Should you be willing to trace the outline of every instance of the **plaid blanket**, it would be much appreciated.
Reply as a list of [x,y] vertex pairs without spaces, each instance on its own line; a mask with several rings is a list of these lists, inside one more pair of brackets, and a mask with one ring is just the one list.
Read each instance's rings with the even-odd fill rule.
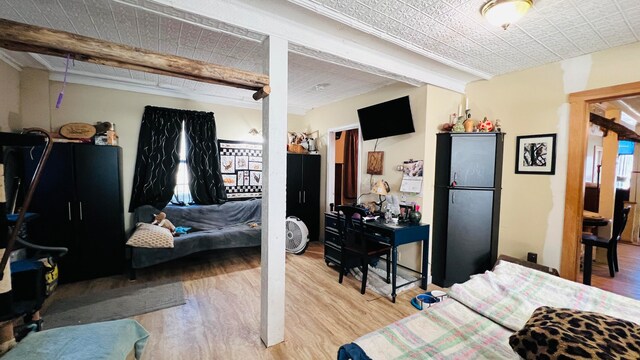
[[532,270],[509,262],[501,261],[493,271],[474,276],[468,281],[462,284],[456,284],[449,290],[449,296],[484,316],[505,327],[514,331],[521,329],[535,309],[541,306],[546,306],[575,309],[602,313],[618,318],[640,323],[640,301],[635,300],[599,289],[570,281],[538,271]]
[[362,337],[355,341],[372,359],[519,359],[518,355],[512,350],[508,343],[508,339],[512,332],[482,316],[456,301],[451,299],[446,299],[429,308]]
[[422,311],[362,337],[355,341],[372,359],[519,359],[508,343],[509,335],[522,328],[535,309],[541,306],[568,308],[598,312],[640,324],[640,301],[635,300],[503,261],[496,266],[493,271],[473,276],[468,282],[454,285],[449,292],[449,298]]

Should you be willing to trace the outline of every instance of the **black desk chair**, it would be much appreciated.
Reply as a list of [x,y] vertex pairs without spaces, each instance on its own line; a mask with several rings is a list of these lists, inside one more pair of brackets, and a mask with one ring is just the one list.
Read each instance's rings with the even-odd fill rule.
[[365,294],[368,271],[368,265],[371,259],[386,254],[387,256],[387,283],[390,283],[390,257],[391,245],[378,242],[366,235],[366,223],[362,220],[366,215],[365,210],[361,208],[352,206],[337,206],[339,238],[341,247],[341,263],[340,268],[339,283],[342,283],[344,274],[348,271],[348,260],[351,258],[358,258],[362,267],[362,277],[361,294]]
[[582,242],[585,246],[585,263],[588,261],[592,261],[591,256],[593,246],[607,249],[607,259],[610,275],[610,277],[615,277],[615,272],[619,272],[617,252],[617,245],[621,235],[627,223],[628,215],[630,211],[630,207],[626,207],[622,211],[620,218],[614,219],[612,236],[610,239],[598,237],[591,234],[583,234],[582,238]]

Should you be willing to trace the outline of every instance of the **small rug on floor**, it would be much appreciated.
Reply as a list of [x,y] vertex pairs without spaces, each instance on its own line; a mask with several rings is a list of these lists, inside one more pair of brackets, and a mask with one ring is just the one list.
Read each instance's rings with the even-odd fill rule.
[[[386,282],[386,264],[381,260],[376,268],[369,265],[369,270],[367,278],[367,289],[371,290],[379,294],[391,298],[391,284]],[[403,284],[411,280],[417,279],[406,274],[400,274],[401,270],[398,269],[399,274],[396,274],[396,284],[399,285]],[[349,272],[360,282],[362,278],[362,272],[359,267],[354,267]],[[415,282],[408,285],[396,289],[396,295],[400,293],[415,287],[416,283]]]
[[98,292],[71,298],[61,299],[52,304],[43,314],[44,328],[49,329],[65,326],[92,323],[126,318],[162,309],[185,304],[186,302],[182,282],[154,282],[150,283],[130,286]]

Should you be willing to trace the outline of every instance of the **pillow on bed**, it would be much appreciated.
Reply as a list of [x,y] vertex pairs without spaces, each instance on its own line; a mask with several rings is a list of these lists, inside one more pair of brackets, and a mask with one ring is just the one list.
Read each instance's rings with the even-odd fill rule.
[[512,335],[509,340],[509,344],[519,355],[526,359],[592,358],[596,359],[617,359],[640,358],[640,325],[603,314],[578,310],[547,307],[540,307],[534,311],[532,315],[523,328]]
[[163,227],[146,223],[137,223],[135,231],[126,244],[133,247],[152,248],[174,248],[174,239],[171,231]]

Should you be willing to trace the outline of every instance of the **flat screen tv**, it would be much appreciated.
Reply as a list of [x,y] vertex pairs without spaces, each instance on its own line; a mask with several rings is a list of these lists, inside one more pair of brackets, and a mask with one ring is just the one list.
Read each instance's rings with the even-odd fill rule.
[[415,132],[410,106],[409,97],[404,97],[392,100],[357,110],[362,134],[363,140],[368,140],[381,138]]

